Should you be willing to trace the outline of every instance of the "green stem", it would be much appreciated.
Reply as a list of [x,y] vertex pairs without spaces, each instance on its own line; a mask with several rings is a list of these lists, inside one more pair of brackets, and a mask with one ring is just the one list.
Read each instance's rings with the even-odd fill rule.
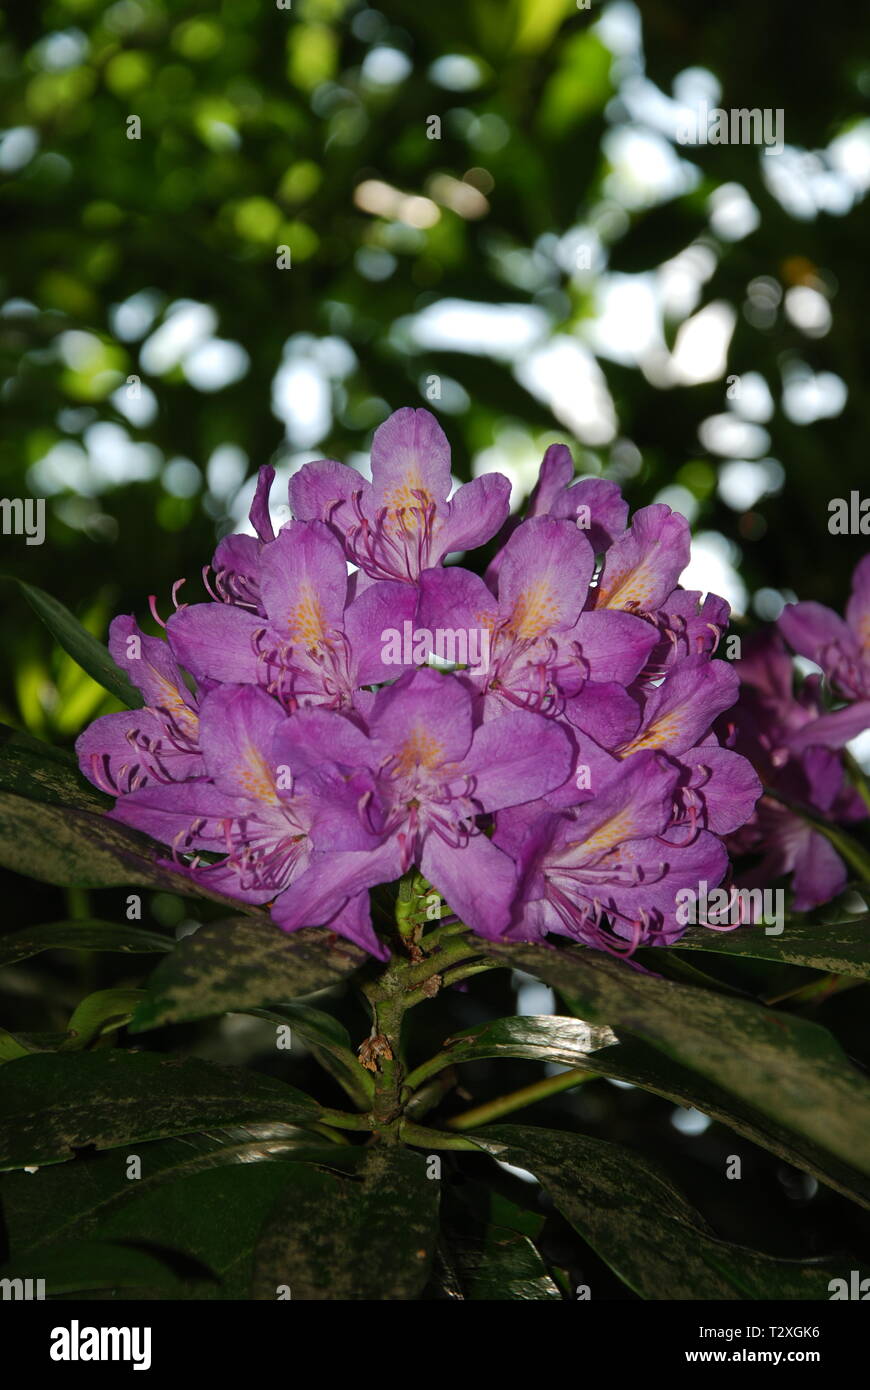
[[[497,968],[504,968],[503,963],[499,962],[485,963],[474,962],[450,971],[440,978],[439,991],[468,977]],[[408,1007],[414,1006],[432,997],[435,991],[429,990],[424,985],[407,996],[406,1003]]]
[[445,974],[442,982],[444,987],[450,986],[464,979],[496,969],[502,969],[507,968],[504,962],[495,960],[491,958],[485,958],[481,961],[455,967]]
[[405,1109],[405,1113],[409,1120],[418,1121],[426,1114],[437,1106],[447,1093],[456,1085],[457,1077],[453,1070],[449,1069],[441,1073],[407,1099]]
[[489,1123],[507,1114],[592,1080],[598,1079],[598,1074],[587,1070],[574,1069],[531,1084],[466,1111],[449,1119],[446,1123],[451,1130],[466,1130]]
[[459,1150],[481,1152],[480,1146],[473,1141],[420,1126],[404,1119],[399,1126],[399,1136],[404,1143],[429,1150]]
[[311,1131],[321,1134],[332,1143],[338,1145],[346,1146],[350,1144],[350,1140],[347,1139],[344,1134],[324,1124],[312,1124]]
[[468,931],[466,926],[461,920],[444,924],[425,934],[421,939],[421,947],[431,953],[434,947],[439,946],[444,940]]
[[372,1114],[354,1114],[321,1107],[320,1112],[322,1124],[341,1130],[350,1130],[371,1131],[374,1127]]
[[[423,923],[416,918],[415,907],[426,884],[419,876],[407,875],[399,882],[396,910],[397,928],[417,959],[410,961],[403,955],[393,958],[378,976],[361,985],[372,1014],[371,1034],[359,1050],[363,1063],[372,1078],[373,1090],[370,1115],[330,1120],[326,1111],[322,1118],[340,1128],[369,1128],[385,1143],[400,1143],[404,1130],[403,1110],[414,1090],[405,1075],[402,1034],[404,1016],[407,1010],[437,993],[444,983],[452,983],[500,964],[481,957],[486,948],[484,942],[466,939],[467,927],[461,922],[443,923],[427,936],[421,936]],[[450,1063],[449,1057],[434,1069],[439,1070]],[[420,951],[427,952],[420,960]]]
[[[371,1039],[374,1067],[374,1095],[372,1109],[373,1126],[390,1142],[398,1142],[396,1123],[401,1113],[401,1095],[404,1070],[401,1038],[403,1017],[407,1006],[407,998],[400,992],[387,994],[384,998],[373,992],[369,995],[373,1014]],[[388,970],[383,978],[395,980],[395,972]]]
[[473,945],[465,940],[459,940],[451,944],[442,945],[436,953],[413,965],[408,966],[403,973],[404,984],[406,989],[410,990],[432,978],[436,974],[443,975],[446,969],[453,965],[481,956],[486,949],[483,943]]
[[408,1075],[406,1079],[406,1085],[412,1091],[416,1091],[423,1082],[427,1081],[445,1068],[453,1064],[454,1058],[451,1053],[441,1052],[431,1057]]

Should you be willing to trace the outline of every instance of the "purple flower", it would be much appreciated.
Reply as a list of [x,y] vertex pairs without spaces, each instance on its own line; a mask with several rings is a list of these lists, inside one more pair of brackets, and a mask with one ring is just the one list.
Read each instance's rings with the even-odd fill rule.
[[870,726],[870,554],[857,565],[853,576],[851,596],[847,604],[845,620],[825,606],[815,602],[803,602],[787,605],[778,619],[779,630],[794,651],[821,666],[834,697],[849,702],[846,707],[821,716],[816,729],[803,729],[795,747],[809,747],[811,738],[821,746],[840,747]]
[[647,624],[624,612],[586,611],[595,561],[589,539],[569,521],[540,516],[521,523],[503,549],[496,598],[480,578],[458,567],[425,571],[421,576],[417,622],[430,629],[484,629],[489,635],[489,661],[474,679],[475,688],[486,698],[485,720],[512,706],[550,714],[564,712],[566,699],[586,690],[589,707],[598,692],[588,690],[588,684],[600,685],[603,699],[622,704],[630,720],[634,709],[622,687],[632,681],[643,667],[657,636]]
[[[276,916],[288,887],[307,869],[315,845],[336,844],[359,851],[376,846],[376,837],[361,823],[354,793],[342,783],[327,786],[323,778],[318,792],[312,791],[284,760],[283,746],[276,757],[276,742],[287,719],[277,703],[260,690],[226,685],[205,696],[201,711],[201,762],[198,777],[172,786],[154,781],[119,798],[111,816],[173,847],[172,867],[205,887],[249,903],[271,903]],[[383,959],[385,954],[372,929],[367,897],[356,894],[337,901],[325,924]],[[221,857],[212,862],[199,858],[203,854]]]
[[439,563],[447,553],[481,545],[495,534],[507,516],[510,484],[501,474],[490,474],[459,487],[451,499],[450,446],[439,424],[428,411],[405,408],[394,413],[374,433],[371,455],[371,484],[350,467],[326,459],[305,465],[290,481],[290,501],[296,518],[324,521],[342,543],[346,557],[373,580],[393,579],[414,585],[421,571]]
[[214,598],[219,601],[262,613],[259,585],[259,561],[264,546],[274,541],[275,536],[269,513],[269,496],[276,472],[271,466],[263,466],[259,471],[255,494],[249,513],[249,518],[256,531],[256,536],[234,534],[224,537],[219,543],[212,562],[213,588],[208,579],[208,566],[203,571],[204,582]]
[[[261,468],[250,513],[255,535],[224,537],[204,578],[212,600],[175,608],[164,641],[142,635],[132,618],[117,618],[111,629],[111,653],[144,694],[144,709],[105,716],[82,735],[77,748],[85,775],[118,798],[112,815],[171,846],[175,866],[193,881],[246,902],[266,905],[285,930],[324,924],[384,957],[370,919],[368,891],[418,866],[457,915],[483,936],[536,939],[550,930],[619,953],[672,941],[679,930],[674,896],[682,887],[720,883],[728,867],[722,837],[754,844],[763,818],[780,812],[765,805],[752,815],[761,787],[740,741],[756,747],[772,775],[809,778],[831,814],[846,814],[838,756],[816,744],[840,736],[812,681],[796,701],[784,687],[761,694],[760,733],[750,695],[723,748],[713,728],[738,695],[734,668],[711,659],[729,617],[724,601],[678,588],[690,550],[686,520],[660,504],[644,508],[628,524],[628,508],[615,484],[596,478],[574,482],[571,455],[563,444],[547,449],[526,520],[507,520],[509,484],[494,474],[451,492],[450,447],[431,414],[405,408],[389,418],[373,437],[371,484],[340,463],[306,464],[290,483],[295,518],[275,533],[267,509],[275,471]],[[852,641],[864,621],[853,600],[847,624],[825,648],[843,698],[858,690]],[[485,579],[444,559],[498,534],[501,544]],[[780,821],[776,862],[796,867],[794,825]],[[413,668],[450,650],[467,652],[450,672]],[[831,878],[830,856],[812,840],[804,858]]]
[[415,592],[398,582],[380,582],[348,602],[354,590],[341,546],[327,526],[320,522],[289,522],[257,556],[258,613],[233,605],[213,603],[181,606],[167,623],[168,640],[179,661],[201,682],[223,681],[260,685],[289,710],[311,705],[325,705],[335,709],[351,709],[358,688],[394,678],[398,670],[382,663],[382,631],[399,627],[414,614]]
[[759,865],[740,875],[741,886],[756,887],[784,875],[793,874],[794,909],[801,912],[829,901],[847,886],[846,866],[829,840],[806,817],[834,825],[863,818],[867,813],[858,795],[849,787],[838,746],[839,731],[831,746],[824,745],[831,717],[822,712],[820,679],[812,675],[794,692],[794,665],[780,634],[768,628],[746,640],[743,659],[735,664],[741,681],[739,702],[721,722],[728,744],[753,762],[767,791],[744,824],[731,826],[727,843],[734,854],[761,854]]
[[522,875],[509,936],[522,940],[539,939],[551,931],[609,951],[630,955],[640,944],[664,945],[678,938],[685,928],[678,923],[676,893],[704,881],[715,887],[727,870],[727,856],[720,840],[708,831],[696,831],[685,844],[671,831],[679,771],[662,755],[648,750],[621,763],[613,759],[611,775],[588,802],[559,812],[542,805],[499,812],[494,843],[517,860]]
[[480,815],[536,798],[564,781],[571,758],[570,740],[559,727],[533,714],[516,710],[474,730],[471,696],[459,681],[447,675],[426,671],[408,674],[377,694],[364,732],[321,711],[301,712],[283,725],[280,746],[292,763],[317,781],[322,776],[355,788],[363,823],[380,841],[376,851],[315,853],[310,867],[275,907],[275,919],[287,929],[326,921],[341,900],[379,883],[391,882],[416,864],[458,915],[480,934],[496,935],[507,926],[517,873],[512,860],[495,847],[479,826]]
[[[584,533],[596,553],[604,552],[625,529],[628,518],[628,507],[617,484],[600,478],[589,478],[573,483],[574,463],[566,445],[554,444],[547,449],[540,466],[538,481],[530,497],[526,512],[528,518],[549,515],[555,518],[571,520]],[[502,544],[486,573],[486,581],[494,590],[505,553],[505,544],[520,523],[519,518],[511,518],[505,524],[499,538]]]
[[77,740],[76,749],[83,774],[98,788],[115,796],[155,782],[172,783],[199,774],[201,762],[199,747],[199,717],[196,698],[188,690],[176,660],[165,642],[142,633],[132,616],[118,616],[110,626],[109,650],[116,664],[125,671],[144,697],[144,708],[105,715],[93,722]]

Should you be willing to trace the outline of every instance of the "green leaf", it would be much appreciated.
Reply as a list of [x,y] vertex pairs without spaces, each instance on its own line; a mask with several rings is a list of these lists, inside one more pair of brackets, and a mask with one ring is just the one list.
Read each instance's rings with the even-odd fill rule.
[[308,1005],[290,1004],[270,1009],[248,1009],[247,1014],[292,1027],[306,1041],[313,1056],[342,1086],[360,1108],[369,1109],[374,1093],[374,1081],[370,1072],[363,1068],[354,1051],[351,1038],[344,1026],[331,1015]]
[[[342,1167],[344,1155],[355,1151],[338,1145],[324,1145],[322,1140],[304,1130],[279,1122],[267,1122],[185,1135],[137,1144],[135,1155],[141,1163],[141,1176],[132,1178],[127,1151],[108,1150],[66,1163],[44,1167],[36,1175],[19,1170],[0,1173],[0,1206],[9,1249],[16,1258],[56,1245],[96,1238],[109,1229],[123,1229],[114,1219],[147,1193],[158,1197],[165,1186],[209,1169],[239,1165],[250,1167],[294,1158]],[[215,1226],[214,1212],[208,1218]]]
[[767,935],[761,927],[739,928],[732,932],[716,931],[699,927],[691,928],[670,949],[708,952],[716,954],[763,959],[817,969],[825,972],[870,979],[870,913],[830,925],[811,923],[798,917],[786,921],[781,935]]
[[[87,1295],[136,1299],[177,1298],[183,1294],[185,1286],[163,1259],[151,1252],[117,1243],[94,1241],[79,1243],[46,1251],[40,1256],[39,1277],[45,1279],[45,1295],[50,1298]],[[32,1263],[13,1261],[0,1270],[0,1278],[35,1278]],[[204,1285],[200,1281],[197,1286],[200,1291]]]
[[579,127],[594,113],[602,109],[612,93],[611,57],[598,35],[588,28],[572,35],[560,48],[560,66],[549,78],[539,100],[538,119],[544,140],[548,142],[572,130],[576,134]]
[[191,1174],[153,1190],[143,1190],[133,1181],[131,1199],[100,1219],[97,1231],[101,1241],[142,1243],[162,1251],[167,1260],[172,1252],[200,1265],[217,1282],[211,1296],[245,1299],[250,1282],[253,1251],[261,1226],[288,1181],[293,1165],[279,1162],[265,1164],[220,1166]]
[[63,649],[99,684],[131,709],[141,707],[144,703],[142,695],[115,664],[107,648],[85,628],[63,604],[40,588],[19,580],[15,580],[28,602]]
[[295,1164],[283,1195],[266,1222],[255,1255],[252,1298],[274,1299],[279,1286],[289,1286],[293,1300],[411,1300],[417,1298],[426,1284],[437,1240],[438,1180],[427,1178],[427,1158],[396,1145],[379,1145],[373,1148],[353,1150],[358,1155],[354,1177],[341,1176],[306,1163]]
[[870,1181],[852,1167],[841,1162],[806,1138],[777,1125],[767,1116],[719,1086],[676,1062],[645,1042],[630,1037],[596,1054],[580,1065],[597,1075],[624,1081],[684,1106],[691,1106],[730,1128],[739,1135],[770,1151],[801,1171],[811,1174],[855,1202],[870,1208]]
[[675,257],[703,231],[705,222],[703,206],[677,202],[636,212],[627,233],[615,241],[611,249],[608,264],[619,273],[635,274],[650,271]]
[[57,1052],[69,1038],[68,1032],[33,1032],[18,1030],[13,1034],[4,1029],[0,1029],[0,1066],[21,1057],[40,1052]]
[[461,1297],[470,1301],[520,1300],[561,1300],[561,1294],[532,1242],[525,1236],[504,1227],[490,1225],[481,1239],[452,1233],[445,1242],[445,1256],[453,1270]]
[[170,952],[175,944],[173,940],[126,923],[116,923],[90,918],[54,922],[26,928],[0,937],[0,968],[49,950],[62,949],[97,951],[125,954],[153,954]]
[[488,953],[536,976],[560,991],[583,1019],[641,1037],[679,1063],[713,1081],[783,1127],[804,1137],[865,1175],[870,1170],[870,1081],[849,1062],[833,1035],[814,1023],[741,1000],[655,977],[590,950],[487,943]]
[[94,992],[81,1001],[74,1011],[68,1023],[69,1040],[61,1046],[61,1051],[77,1051],[88,1046],[99,1038],[117,1031],[129,1021],[136,1006],[143,996],[143,990],[133,989],[114,988]]
[[0,1066],[18,1058],[28,1056],[33,1049],[25,1045],[18,1037],[4,1029],[0,1029]]
[[34,802],[19,796],[0,792],[0,864],[19,873],[60,886],[92,887],[147,886],[186,896],[199,896],[230,905],[237,911],[245,911],[244,905],[215,893],[157,861],[168,853],[147,837],[118,822],[89,811]]
[[33,738],[27,734],[0,723],[0,792],[10,792],[32,800],[98,811],[111,805],[111,799],[91,785],[80,772],[73,754]]
[[302,1161],[278,1161],[268,1163],[223,1165],[188,1175],[157,1190],[138,1195],[98,1225],[101,1238],[128,1239],[170,1248],[203,1263],[220,1281],[219,1297],[244,1300],[249,1296],[255,1252],[263,1225],[284,1194],[292,1190],[299,1169],[321,1171]]
[[272,1121],[303,1125],[317,1122],[319,1108],[315,1102],[292,1087],[266,1076],[197,1059],[110,1050],[68,1054],[36,1054],[8,1063],[3,1070],[3,1084],[0,1090],[0,1168],[16,1168],[64,1161],[81,1147],[112,1148],[133,1142],[166,1137],[217,1126]]
[[608,1028],[594,1028],[573,1018],[556,1016],[521,1016],[504,1018],[483,1024],[447,1039],[444,1044],[444,1051],[423,1064],[407,1077],[407,1084],[413,1088],[421,1081],[454,1064],[485,1059],[525,1058],[573,1067],[586,1060],[590,1052],[616,1040]]
[[337,939],[321,927],[287,934],[266,918],[250,916],[206,924],[180,941],[170,956],[158,966],[147,986],[147,995],[134,1016],[131,1032],[143,1032],[170,1022],[190,1021],[230,1011],[240,1011],[283,1002],[339,983],[369,958],[365,953],[348,941]]
[[847,1255],[803,1260],[782,1259],[721,1240],[655,1164],[622,1146],[584,1136],[522,1126],[492,1126],[474,1137],[493,1156],[534,1173],[562,1214],[618,1276],[643,1299],[659,1299],[665,1289],[670,1299],[825,1300],[829,1295],[828,1282],[835,1277],[848,1277],[857,1257]]

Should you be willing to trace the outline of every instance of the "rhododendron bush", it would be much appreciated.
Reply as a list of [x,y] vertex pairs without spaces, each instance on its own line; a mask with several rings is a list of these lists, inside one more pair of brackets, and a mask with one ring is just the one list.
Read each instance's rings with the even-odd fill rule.
[[[714,1230],[635,1144],[616,1147],[589,1134],[588,1083],[610,1079],[690,1107],[729,1131],[738,1165],[742,1146],[767,1149],[847,1203],[870,1204],[867,1079],[813,1010],[870,977],[866,911],[868,786],[847,745],[870,724],[870,556],[858,565],[842,617],[804,596],[767,629],[731,630],[725,600],[681,585],[692,545],[687,520],[660,502],[632,512],[615,482],[580,477],[565,444],[548,447],[527,506],[511,515],[508,478],[491,471],[453,490],[449,442],[433,414],[405,407],[374,432],[370,479],[339,461],[308,462],[290,478],[290,519],[275,530],[274,470],[261,468],[247,534],[226,534],[198,578],[152,599],[152,613],[115,616],[106,652],[55,598],[25,585],[26,595],[64,648],[119,699],[77,738],[77,767],[18,733],[3,748],[5,863],[52,883],[125,892],[123,921],[79,919],[11,933],[0,941],[6,962],[59,946],[163,956],[155,970],[85,997],[60,1033],[3,1035],[2,1159],[13,1219],[34,1169],[50,1165],[55,1204],[70,1206],[75,1239],[138,1238],[199,1258],[203,1277],[187,1284],[170,1262],[111,1267],[109,1286],[206,1297],[303,1298],[585,1297],[598,1276],[646,1298],[820,1298],[856,1257],[841,1252],[752,1250]],[[267,1030],[278,1063],[251,1071],[185,1044],[185,1027],[229,1014]],[[122,1196],[124,1155],[134,1151],[157,1182],[187,1184],[183,1213]],[[243,1233],[229,1229],[218,1254],[203,1255],[196,1213],[217,1194],[252,1213]],[[175,939],[140,925],[142,892],[187,899],[191,914]],[[523,1014],[510,984],[532,977],[551,990],[549,1007]],[[548,1211],[579,1237],[586,1255],[561,1256]],[[533,1174],[550,1199],[541,1202],[496,1160]],[[498,1087],[504,1060],[523,1061],[523,1085]],[[304,1090],[287,1070],[302,1047]],[[49,1099],[59,1086],[74,1102],[55,1113]],[[41,1256],[51,1279],[53,1244]]]

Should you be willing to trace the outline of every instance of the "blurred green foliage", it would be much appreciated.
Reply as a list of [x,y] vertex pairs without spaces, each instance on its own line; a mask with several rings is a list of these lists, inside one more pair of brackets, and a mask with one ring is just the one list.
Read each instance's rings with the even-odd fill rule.
[[[827,534],[827,502],[865,479],[867,317],[864,305],[870,69],[855,41],[856,18],[845,4],[826,5],[823,25],[778,0],[759,11],[745,0],[710,11],[674,0],[580,8],[573,0],[447,0],[433,7],[394,0],[382,10],[351,0],[115,0],[51,0],[8,7],[0,20],[0,203],[0,372],[4,419],[0,466],[4,496],[47,495],[47,543],[3,536],[4,569],[56,593],[98,631],[116,610],[146,615],[149,592],[165,610],[172,581],[188,575],[190,598],[217,536],[245,514],[237,491],[261,463],[364,453],[375,425],[400,404],[429,404],[443,415],[460,478],[484,450],[487,467],[511,460],[520,492],[531,483],[530,461],[554,438],[572,439],[579,470],[617,477],[635,507],[676,484],[698,527],[718,533],[750,596],[764,588],[842,604],[862,539]],[[524,375],[533,346],[513,354],[423,345],[413,324],[451,300],[537,311],[535,348],[588,343],[597,354],[611,425],[576,426],[592,379],[562,371],[556,397]],[[7,665],[0,714],[46,737],[68,739],[102,704],[97,688],[74,673],[4,585]],[[783,108],[787,151],[766,157],[757,145],[683,146],[657,128],[657,112],[699,74],[719,84],[721,106]],[[751,373],[767,382],[772,409],[761,451],[774,462],[767,493],[745,507],[724,501],[716,482],[735,459],[698,427],[740,407],[726,396],[726,378]],[[710,304],[734,307],[728,357],[710,381],[666,380],[682,323]],[[630,293],[651,284],[660,315],[658,357],[637,343],[641,365],[631,359],[633,298],[621,308],[628,349],[615,361],[596,338],[614,275]],[[830,416],[806,422],[783,408],[784,383],[797,372],[842,397]],[[721,213],[729,197],[757,209],[755,229],[733,237]],[[787,311],[791,290],[804,289],[822,324],[807,331]],[[775,191],[771,175],[788,166],[789,189]]]

